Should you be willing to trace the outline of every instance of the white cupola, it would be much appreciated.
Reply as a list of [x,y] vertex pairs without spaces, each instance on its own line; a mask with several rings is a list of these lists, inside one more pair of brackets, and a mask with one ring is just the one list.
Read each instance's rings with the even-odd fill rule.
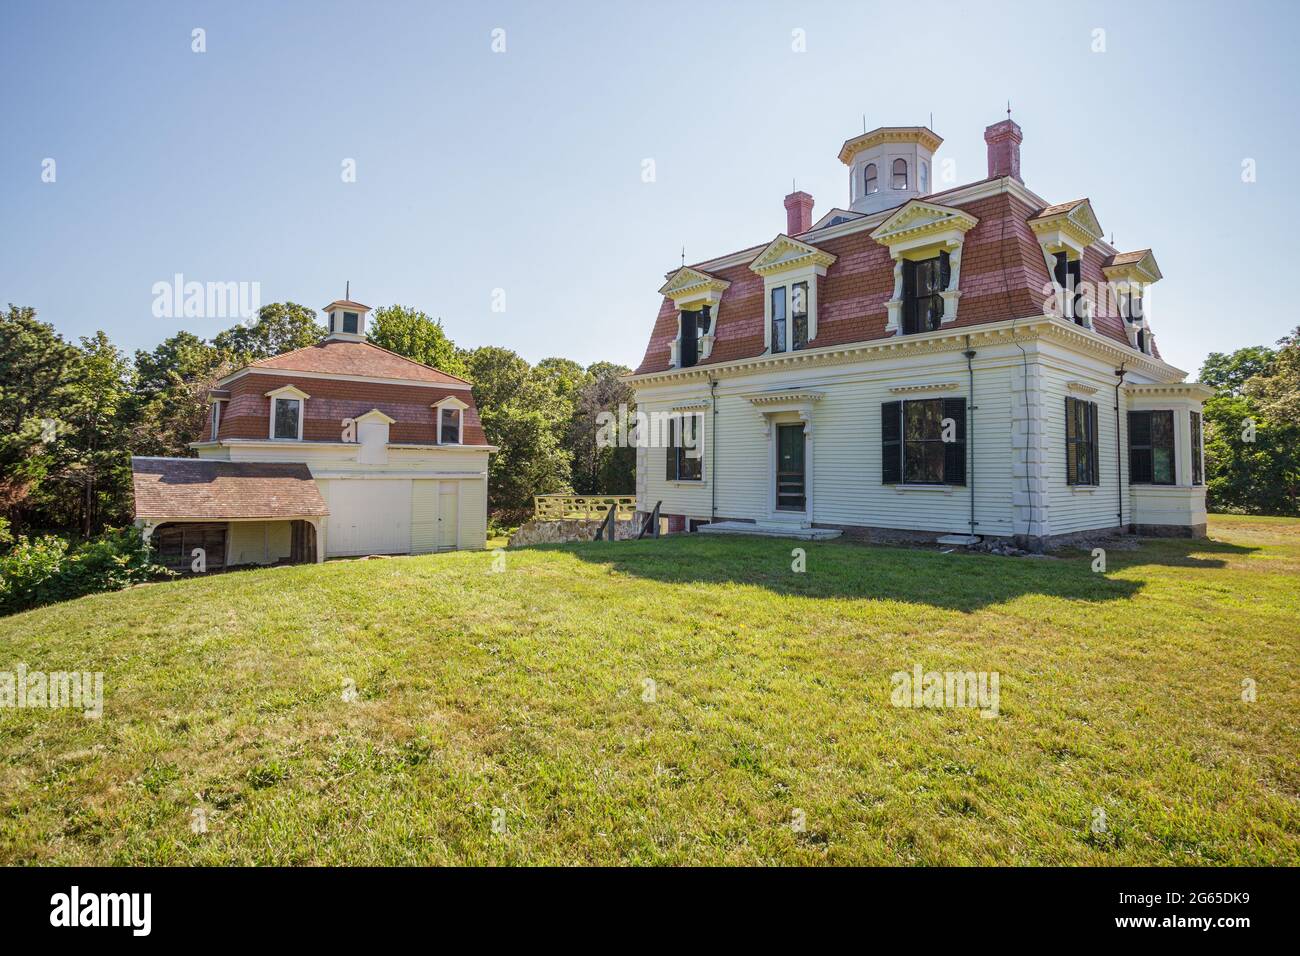
[[881,127],[844,142],[839,157],[850,171],[850,209],[856,212],[871,213],[900,206],[908,200],[934,193],[932,158],[943,139],[926,127]]
[[322,311],[326,313],[326,325],[328,332],[325,340],[360,341],[366,340],[366,319],[370,307],[346,298],[342,300],[337,300],[324,307]]

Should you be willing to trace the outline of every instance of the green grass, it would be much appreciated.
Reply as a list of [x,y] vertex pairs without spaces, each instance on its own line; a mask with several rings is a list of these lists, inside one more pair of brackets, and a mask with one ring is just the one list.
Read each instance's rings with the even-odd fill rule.
[[[0,863],[155,864],[611,864],[1300,864],[1300,686],[1300,521],[1226,517],[1211,521],[1212,541],[1146,541],[1138,551],[1111,551],[1105,575],[1092,573],[1086,552],[1059,559],[1013,559],[827,542],[807,545],[807,573],[791,573],[791,542],[702,536],[508,551],[505,572],[491,573],[492,555],[467,553],[250,571],[140,587],[0,619],[0,666],[104,671],[105,712],[99,721],[65,711],[0,709]],[[998,671],[1001,716],[983,720],[976,710],[893,708],[890,675],[919,663],[927,670]],[[207,833],[190,831],[195,808],[207,812]],[[1242,702],[1244,679],[1256,681],[1258,700]],[[642,701],[645,678],[656,682],[656,701]],[[1105,810],[1106,830],[1091,831],[1096,808]],[[494,810],[504,811],[505,833],[493,833]],[[344,680],[355,682],[357,700],[343,701]]]

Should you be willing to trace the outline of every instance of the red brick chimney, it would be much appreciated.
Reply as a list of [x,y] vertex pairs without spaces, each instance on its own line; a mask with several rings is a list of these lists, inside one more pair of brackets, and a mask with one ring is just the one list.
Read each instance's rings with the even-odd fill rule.
[[988,176],[992,178],[1009,176],[1023,183],[1020,173],[1020,144],[1023,139],[1021,128],[1009,118],[986,128],[984,136],[987,145],[988,167]]
[[785,196],[784,203],[787,214],[787,235],[794,236],[808,231],[812,224],[812,211],[815,199],[809,194],[802,191],[797,191]]

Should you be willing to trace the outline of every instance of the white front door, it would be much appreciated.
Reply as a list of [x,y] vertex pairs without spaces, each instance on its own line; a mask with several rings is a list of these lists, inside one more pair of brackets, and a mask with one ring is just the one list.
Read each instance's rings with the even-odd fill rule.
[[458,546],[458,525],[459,481],[442,481],[440,485],[438,499],[438,550],[455,550]]
[[411,544],[411,481],[406,479],[331,479],[326,483],[329,514],[327,521],[327,556],[347,556],[409,553]]

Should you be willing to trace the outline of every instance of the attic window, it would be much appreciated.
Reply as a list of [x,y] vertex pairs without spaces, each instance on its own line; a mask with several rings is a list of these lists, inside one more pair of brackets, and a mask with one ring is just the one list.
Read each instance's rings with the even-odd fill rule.
[[461,427],[461,410],[453,407],[445,407],[440,410],[439,444],[462,444]]
[[878,185],[877,168],[874,163],[870,163],[865,166],[864,173],[865,194],[871,194],[878,191]]
[[302,434],[302,401],[296,398],[276,397],[274,401],[272,428],[272,438],[283,440],[301,440]]
[[908,174],[906,160],[899,158],[894,160],[892,167],[892,188],[899,190],[906,190],[908,187]]
[[342,317],[342,327],[341,331],[345,333],[356,334],[358,331],[358,325],[359,317],[357,312],[345,311]]

